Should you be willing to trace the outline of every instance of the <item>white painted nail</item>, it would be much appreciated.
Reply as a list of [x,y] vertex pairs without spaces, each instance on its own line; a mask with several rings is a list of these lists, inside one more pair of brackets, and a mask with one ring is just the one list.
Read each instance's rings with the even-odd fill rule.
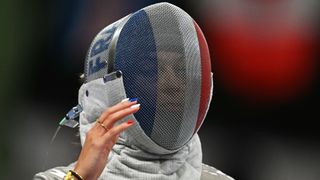
[[129,108],[136,108],[140,107],[140,104],[136,104],[134,105],[133,105]]
[[129,98],[126,98],[121,101],[122,102],[124,102],[129,100]]

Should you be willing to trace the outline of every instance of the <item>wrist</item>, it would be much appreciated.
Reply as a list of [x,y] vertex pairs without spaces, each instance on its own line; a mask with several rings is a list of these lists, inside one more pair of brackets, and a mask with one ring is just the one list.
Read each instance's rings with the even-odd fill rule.
[[87,180],[88,178],[87,179],[88,175],[86,175],[86,171],[82,169],[84,168],[81,168],[81,166],[79,166],[78,162],[73,169],[72,170],[72,171],[77,173],[78,175],[82,177],[82,179],[86,179]]

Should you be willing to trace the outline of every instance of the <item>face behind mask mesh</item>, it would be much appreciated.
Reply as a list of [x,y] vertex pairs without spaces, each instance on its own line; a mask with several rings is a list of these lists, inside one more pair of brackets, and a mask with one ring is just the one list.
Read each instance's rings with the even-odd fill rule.
[[121,70],[123,74],[123,82],[126,96],[131,98],[138,97],[141,108],[134,116],[142,130],[144,134],[161,147],[170,150],[178,149],[188,142],[198,130],[202,123],[208,108],[211,98],[210,90],[212,89],[211,74],[211,67],[208,49],[205,39],[199,27],[188,14],[176,6],[166,3],[159,3],[140,10],[104,28],[96,37],[93,41],[88,52],[85,65],[85,81],[88,82],[102,77],[106,74],[117,70]]

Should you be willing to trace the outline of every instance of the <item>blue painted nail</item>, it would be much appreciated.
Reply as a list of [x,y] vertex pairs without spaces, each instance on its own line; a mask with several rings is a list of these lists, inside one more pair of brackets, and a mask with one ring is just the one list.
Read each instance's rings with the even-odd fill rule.
[[130,102],[134,102],[138,100],[138,98],[130,98],[129,100]]

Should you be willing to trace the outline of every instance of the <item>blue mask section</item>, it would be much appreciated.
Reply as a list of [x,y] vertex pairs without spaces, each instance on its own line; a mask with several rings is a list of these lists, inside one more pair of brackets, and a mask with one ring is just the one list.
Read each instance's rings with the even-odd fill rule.
[[142,105],[140,109],[134,116],[138,120],[140,125],[146,134],[150,137],[154,122],[157,103],[157,88],[158,70],[156,45],[152,28],[148,16],[145,11],[141,10],[132,15],[123,28],[118,40],[116,50],[114,65],[115,70],[121,70],[123,73],[123,79],[126,93],[129,98],[138,98],[138,102]]
[[88,53],[89,53],[85,63],[87,67],[85,67],[85,72],[86,76],[90,76],[98,72],[102,69],[106,68],[106,64],[107,65],[104,58],[105,53],[108,49],[113,35],[117,27],[113,26],[112,27],[107,29],[102,32],[99,33],[101,37],[99,38],[101,39],[96,40],[92,47]]

